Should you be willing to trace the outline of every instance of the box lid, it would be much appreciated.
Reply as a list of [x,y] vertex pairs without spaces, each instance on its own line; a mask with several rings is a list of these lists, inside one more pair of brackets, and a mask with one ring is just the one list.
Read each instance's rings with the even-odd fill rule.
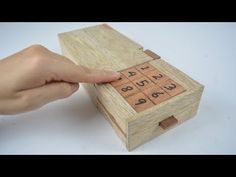
[[102,69],[108,69],[112,70],[117,71],[148,61],[154,59],[143,51],[143,47],[117,31],[112,28],[106,24],[101,24],[103,25],[98,25],[81,29],[63,33],[58,34],[59,39],[62,49],[64,55],[72,60],[77,64],[83,65],[91,68]]

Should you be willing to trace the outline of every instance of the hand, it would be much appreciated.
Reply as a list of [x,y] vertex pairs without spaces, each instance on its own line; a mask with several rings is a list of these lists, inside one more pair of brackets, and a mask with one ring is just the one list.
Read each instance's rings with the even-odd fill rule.
[[112,71],[96,70],[90,69],[86,67],[77,65],[65,57],[52,52],[40,45],[34,45],[21,51],[0,61],[0,114],[14,114],[29,111],[40,107],[50,102],[70,96],[79,89],[79,82],[94,83],[109,82],[120,78],[120,74]]

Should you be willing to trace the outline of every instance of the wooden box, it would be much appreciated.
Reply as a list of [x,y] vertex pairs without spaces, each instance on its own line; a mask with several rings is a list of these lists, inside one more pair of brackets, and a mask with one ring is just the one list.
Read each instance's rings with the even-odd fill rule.
[[92,68],[113,70],[122,72],[122,78],[116,82],[101,84],[83,84],[97,108],[103,113],[129,151],[176,126],[194,116],[197,112],[204,86],[200,84],[176,68],[169,64],[156,54],[149,50],[143,50],[143,47],[115,30],[106,24],[89,27],[59,34],[59,39],[63,54],[77,64],[86,66]]

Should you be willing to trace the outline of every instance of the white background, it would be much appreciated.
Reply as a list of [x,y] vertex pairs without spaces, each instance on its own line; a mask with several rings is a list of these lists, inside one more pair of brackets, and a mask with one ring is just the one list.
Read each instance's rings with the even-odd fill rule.
[[[236,73],[235,69],[236,65],[236,23],[107,23],[133,40],[142,45],[146,49],[150,49],[164,58],[168,62],[186,73],[196,80],[205,85],[205,89],[202,98],[197,116],[192,119],[138,148],[131,152],[128,152],[109,124],[96,109],[91,102],[85,90],[81,87],[79,91],[69,98],[51,103],[38,110],[23,114],[12,116],[0,116],[0,154],[119,154],[236,154],[236,94],[235,90],[236,86]],[[58,33],[98,24],[101,23],[0,23],[0,58],[3,58],[32,44],[38,43],[43,45],[55,52],[61,53],[57,35]]]

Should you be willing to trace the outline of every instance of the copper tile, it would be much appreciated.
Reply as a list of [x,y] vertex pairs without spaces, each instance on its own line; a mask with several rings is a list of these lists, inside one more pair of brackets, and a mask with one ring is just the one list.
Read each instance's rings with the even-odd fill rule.
[[159,87],[160,86],[154,85],[156,86],[153,86],[143,91],[148,97],[149,98],[156,104],[158,104],[170,98],[171,96],[168,95],[164,90]]
[[115,87],[122,85],[129,82],[129,80],[122,74],[121,73],[121,78],[115,81],[111,82],[111,86],[112,85]]
[[150,87],[155,85],[151,80],[144,76],[136,80],[132,81],[135,85],[135,86],[141,90],[144,90]]
[[137,94],[136,94],[125,99],[127,100],[127,101],[134,109],[135,110],[138,112],[144,111],[144,110],[152,107],[153,106],[155,105],[149,100],[147,96],[146,97],[143,93],[139,93]]
[[135,67],[136,69],[142,73],[145,73],[155,70],[156,68],[147,62],[142,64],[141,64]]
[[169,77],[162,72],[156,69],[156,70],[151,71],[147,73],[146,74],[147,77],[155,83],[159,85],[161,85],[161,83],[165,81],[170,79]]
[[127,97],[137,93],[139,92],[139,90],[133,83],[129,82],[120,86],[114,88],[124,97]]
[[173,96],[177,95],[183,92],[184,91],[185,91],[184,87],[181,86],[181,85],[174,81],[170,79],[171,80],[168,80],[162,83],[162,85],[160,87],[170,95]]
[[132,81],[133,80],[137,79],[143,76],[139,71],[134,68],[131,68],[127,69],[123,71],[120,72],[125,75],[125,77]]

